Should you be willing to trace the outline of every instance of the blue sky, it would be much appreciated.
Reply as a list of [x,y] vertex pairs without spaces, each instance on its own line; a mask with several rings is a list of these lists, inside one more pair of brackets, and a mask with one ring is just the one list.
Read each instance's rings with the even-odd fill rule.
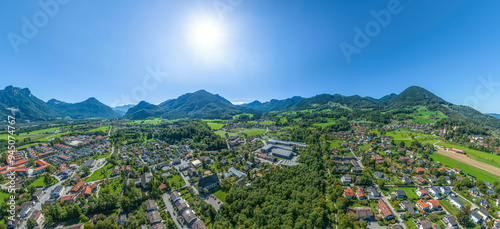
[[[360,1],[250,0],[146,1],[70,1],[42,0],[38,1],[7,1],[0,9],[1,26],[0,67],[4,86],[11,85],[30,88],[33,94],[46,101],[53,98],[69,102],[78,102],[93,96],[110,106],[140,100],[158,103],[185,93],[202,89],[219,94],[234,102],[266,101],[275,98],[280,99],[298,95],[308,97],[323,93],[380,97],[390,93],[399,93],[411,85],[421,86],[455,104],[468,104],[483,112],[500,112],[500,83],[481,83],[490,76],[493,82],[500,82],[500,47],[499,43],[500,1]],[[355,46],[356,28],[366,33],[366,25],[371,25],[369,44],[364,43],[348,58],[342,53],[341,44]],[[208,47],[205,42],[214,34],[198,33],[205,30],[206,21],[216,32],[215,41]],[[382,23],[373,18],[372,12],[389,12],[391,18]],[[30,31],[23,18],[37,30]],[[54,4],[43,7],[40,2],[45,4],[57,2],[57,11]]]

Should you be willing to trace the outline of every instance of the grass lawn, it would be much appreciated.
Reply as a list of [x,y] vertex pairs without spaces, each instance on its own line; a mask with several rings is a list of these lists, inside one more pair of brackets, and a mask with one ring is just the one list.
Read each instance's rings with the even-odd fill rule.
[[169,182],[172,189],[176,189],[175,188],[183,186],[185,183],[181,176],[182,175],[177,174],[172,177],[168,179]]
[[216,130],[218,130],[224,126],[226,124],[218,123],[214,123],[210,122],[208,123],[207,123],[211,129]]
[[398,187],[398,190],[402,190],[405,191],[408,198],[419,198],[419,196],[415,193],[416,187]]
[[478,179],[481,179],[489,182],[492,183],[499,180],[499,177],[486,171],[458,161],[454,159],[435,153],[430,156],[434,161],[438,161],[445,164],[450,167],[456,167],[462,169],[463,174],[470,174],[474,176]]
[[227,194],[227,192],[225,192],[220,189],[219,190],[212,194],[214,195],[223,202],[225,202],[225,198]]
[[109,164],[102,168],[101,168],[93,173],[90,177],[86,179],[87,182],[92,181],[99,180],[105,178],[109,178],[111,175],[113,169],[113,165],[111,164]]
[[108,157],[111,153],[112,152],[109,152],[98,156],[97,159],[100,159]]
[[42,177],[44,176],[40,177],[31,184],[37,187],[45,187],[53,184],[56,183],[54,179],[53,180],[52,184],[46,184],[44,181],[44,177]]
[[454,215],[458,214],[459,210],[450,203],[449,200],[445,199],[447,200],[441,200],[440,202],[444,209],[445,208],[450,214]]

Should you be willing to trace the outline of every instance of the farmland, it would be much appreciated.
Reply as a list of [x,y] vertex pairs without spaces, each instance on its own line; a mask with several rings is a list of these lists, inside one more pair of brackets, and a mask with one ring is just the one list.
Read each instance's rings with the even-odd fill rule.
[[462,149],[462,150],[466,151],[466,154],[471,158],[477,161],[485,163],[493,166],[500,167],[500,156],[477,150],[471,149],[465,146],[456,144],[443,142],[440,142],[436,145],[444,146],[448,148]]
[[[499,179],[500,173],[500,168],[492,167],[497,170],[496,175],[489,171],[482,170],[478,168],[486,168],[482,166],[486,166],[493,167],[482,163],[472,160],[464,155],[452,153],[449,154],[454,154],[456,159],[459,155],[460,161],[444,155],[438,153],[434,153],[429,157],[436,161],[443,163],[452,168],[455,167],[462,169],[464,174],[470,174],[480,179],[493,183]],[[474,165],[468,164],[470,163],[474,163]]]

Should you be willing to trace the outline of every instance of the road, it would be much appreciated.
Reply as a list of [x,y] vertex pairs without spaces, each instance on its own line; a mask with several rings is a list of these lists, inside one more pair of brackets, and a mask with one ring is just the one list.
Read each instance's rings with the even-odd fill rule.
[[177,219],[177,214],[179,213],[175,213],[175,211],[174,207],[170,201],[170,198],[168,193],[164,193],[162,196],[162,197],[167,209],[167,212],[169,212],[171,217],[179,229],[188,229],[188,227],[186,225],[179,223]]

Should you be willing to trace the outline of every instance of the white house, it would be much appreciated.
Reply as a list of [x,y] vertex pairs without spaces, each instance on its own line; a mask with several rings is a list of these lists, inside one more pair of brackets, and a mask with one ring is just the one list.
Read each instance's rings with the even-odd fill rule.
[[450,197],[450,203],[459,209],[463,209],[461,208],[465,205],[464,204],[462,201],[455,197]]

